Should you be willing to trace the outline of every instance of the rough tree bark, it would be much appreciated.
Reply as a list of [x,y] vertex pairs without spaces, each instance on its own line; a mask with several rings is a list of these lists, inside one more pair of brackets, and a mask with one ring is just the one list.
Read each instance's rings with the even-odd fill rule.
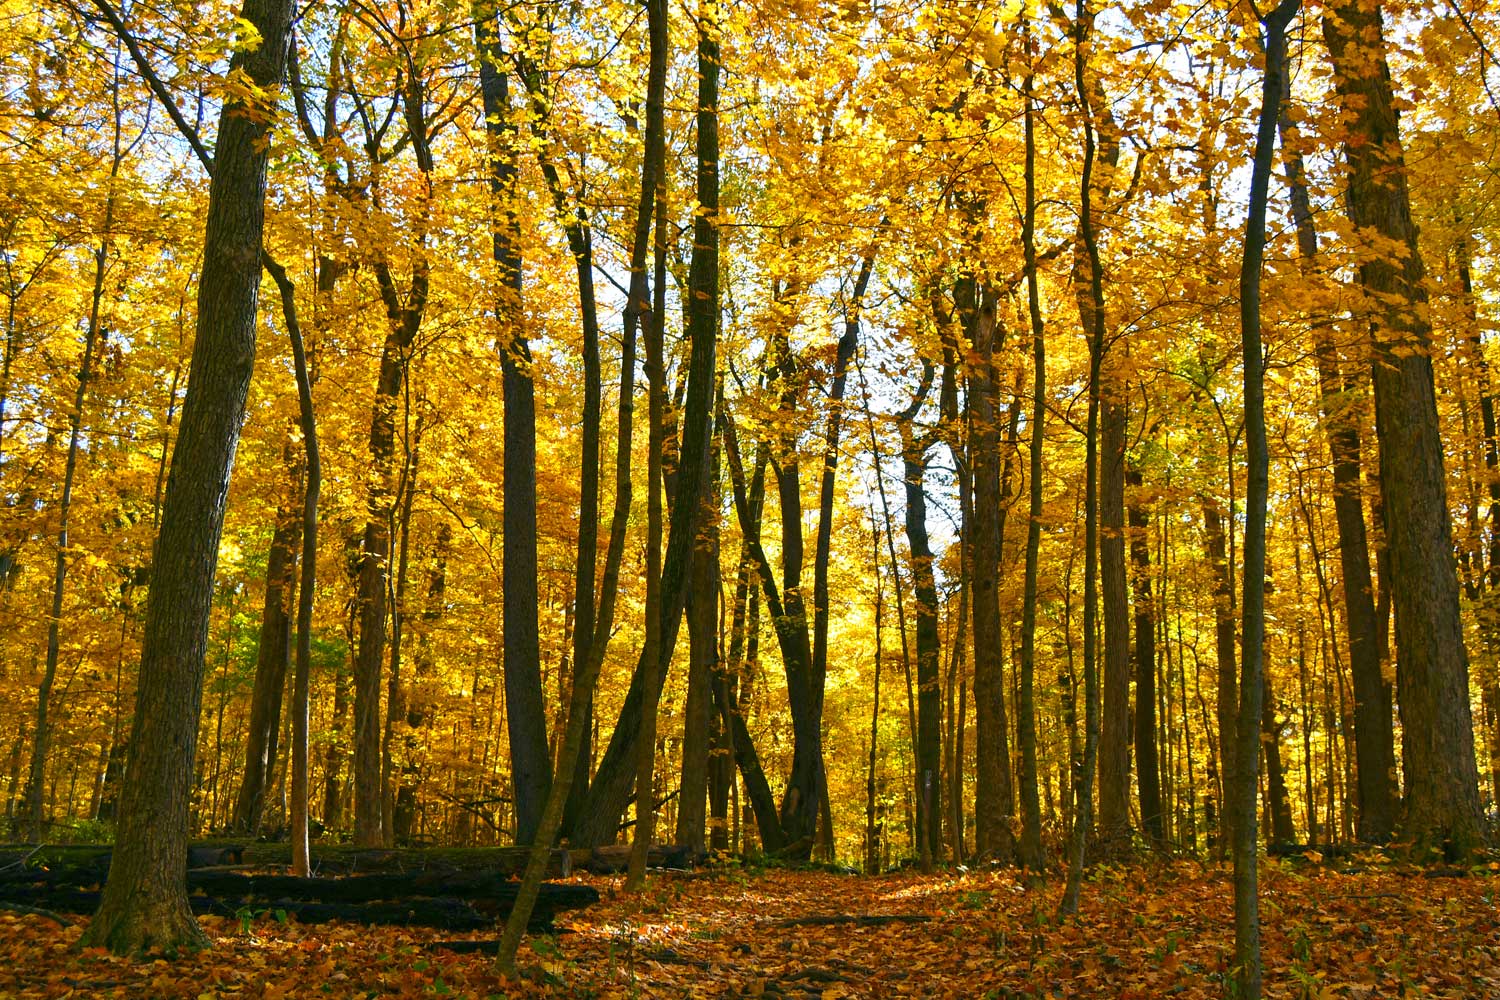
[[[166,487],[147,606],[134,720],[117,830],[117,844],[99,910],[83,935],[83,943],[120,953],[205,946],[208,941],[189,910],[184,863],[188,838],[189,795],[201,701],[205,650],[224,507],[253,367],[270,114],[239,97],[227,100],[221,118],[209,198],[198,298],[197,331],[182,418]],[[260,46],[235,52],[229,73],[244,73],[260,93],[276,94],[284,74],[293,13],[289,0],[247,0],[240,15],[259,32]]]
[[1331,55],[1347,133],[1344,150],[1348,168],[1347,207],[1351,221],[1363,232],[1394,248],[1362,258],[1358,274],[1368,297],[1373,345],[1373,375],[1383,515],[1395,619],[1406,792],[1405,833],[1457,856],[1478,845],[1483,833],[1469,696],[1468,661],[1464,644],[1431,355],[1433,349],[1422,258],[1417,242],[1379,5],[1338,0],[1326,8],[1322,30]]
[[1000,561],[1000,427],[992,361],[997,339],[996,299],[993,288],[965,277],[959,305],[976,359],[969,376],[970,433],[969,458],[973,472],[974,514],[970,553],[976,730],[976,780],[975,817],[976,854],[1008,864],[1016,853],[1010,819],[1015,812],[1001,658],[1004,642],[999,605]]

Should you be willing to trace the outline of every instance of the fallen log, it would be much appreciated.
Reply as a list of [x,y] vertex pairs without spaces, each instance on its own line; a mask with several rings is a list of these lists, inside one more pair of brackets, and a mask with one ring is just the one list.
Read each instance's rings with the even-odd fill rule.
[[[252,917],[280,913],[308,924],[341,920],[359,924],[424,926],[453,930],[489,929],[510,913],[515,891],[465,899],[450,897],[418,897],[401,900],[332,901],[277,896],[264,887],[255,894],[239,895],[190,894],[189,901],[194,913],[233,917]],[[100,893],[35,886],[7,886],[6,901],[46,909],[57,913],[90,914],[98,909]],[[550,930],[556,913],[597,902],[597,892],[588,886],[544,884],[528,925],[531,930]],[[303,880],[337,884],[338,880]]]
[[[623,872],[628,868],[631,845],[610,845],[595,848],[590,851],[585,866],[593,874],[614,874]],[[682,845],[662,845],[654,844],[648,849],[647,867],[680,870],[691,870],[694,866],[694,853],[689,847]]]
[[[360,875],[335,878],[305,878],[284,875],[252,874],[216,870],[188,872],[188,889],[215,896],[253,898],[286,898],[325,902],[355,903],[443,897],[511,904],[515,898],[520,882],[490,873],[453,873],[421,872],[410,874]],[[586,885],[544,883],[538,904],[562,908],[583,907],[598,901],[598,890]]]
[[[311,852],[311,869],[325,875],[426,872],[448,874],[468,872],[518,876],[524,869],[530,848],[418,848],[396,849],[362,848],[345,845],[318,845]],[[45,869],[62,884],[85,886],[102,882],[108,873],[112,850],[110,846],[37,845],[0,846],[0,880]],[[239,843],[205,842],[190,845],[186,861],[188,870],[241,866],[261,868],[291,864],[290,845],[278,843]],[[555,849],[549,857],[547,877],[569,877],[573,868],[573,852]]]

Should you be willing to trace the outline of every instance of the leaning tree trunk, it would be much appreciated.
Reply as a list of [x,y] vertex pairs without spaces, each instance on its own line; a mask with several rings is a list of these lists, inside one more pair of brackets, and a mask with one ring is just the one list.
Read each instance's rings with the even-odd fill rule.
[[[120,805],[116,848],[99,910],[82,937],[85,946],[101,946],[117,953],[205,946],[208,942],[189,909],[183,863],[188,842],[189,796],[201,700],[205,651],[224,507],[253,367],[270,114],[264,107],[252,107],[247,96],[227,100],[221,118],[209,198],[199,287],[197,329],[184,408],[165,493],[147,607],[133,727]],[[254,85],[243,94],[275,94],[282,81],[294,8],[288,0],[247,0],[241,14],[263,39],[259,47],[234,53],[229,74],[242,74]]]
[[[702,493],[706,486],[709,445],[713,420],[714,367],[718,316],[718,46],[713,23],[703,23],[699,35],[699,95],[697,120],[698,202],[701,208],[695,219],[689,286],[694,307],[689,328],[691,348],[683,424],[682,445],[662,573],[662,650],[665,657],[674,649],[684,607],[688,564],[694,539]],[[629,793],[641,713],[646,703],[647,671],[644,661],[638,661],[619,721],[590,791],[588,813],[581,819],[575,844],[600,843],[612,830]],[[652,687],[658,687],[665,678],[665,671],[659,672]]]
[[1337,92],[1349,120],[1345,152],[1348,168],[1347,206],[1352,223],[1394,249],[1365,258],[1358,271],[1369,302],[1374,359],[1373,373],[1382,503],[1395,618],[1407,801],[1404,826],[1408,836],[1458,855],[1479,844],[1482,834],[1468,676],[1446,490],[1442,442],[1436,404],[1423,260],[1417,243],[1379,6],[1339,0],[1326,9],[1322,28],[1333,62]]

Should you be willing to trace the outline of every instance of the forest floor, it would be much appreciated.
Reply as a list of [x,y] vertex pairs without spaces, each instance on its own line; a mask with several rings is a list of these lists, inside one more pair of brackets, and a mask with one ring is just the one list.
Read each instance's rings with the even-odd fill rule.
[[[1231,890],[1226,870],[1182,863],[1095,870],[1084,888],[1080,917],[1059,925],[1053,918],[1061,891],[1060,879],[1029,889],[1011,871],[865,877],[801,871],[728,869],[694,875],[653,875],[643,895],[623,895],[618,878],[580,878],[601,889],[601,903],[559,917],[559,934],[527,940],[520,958],[530,977],[523,981],[497,977],[489,954],[455,953],[436,944],[455,937],[436,930],[280,923],[270,914],[201,919],[214,947],[177,960],[125,961],[96,950],[77,952],[79,925],[61,928],[44,917],[0,913],[0,998],[155,997],[201,1000],[294,1000],[301,997],[591,997],[595,998],[718,997],[812,998],[1221,997],[1232,943]],[[1341,874],[1319,865],[1272,861],[1261,869],[1267,995],[1274,997],[1500,997],[1500,877],[1434,877],[1419,870]]]

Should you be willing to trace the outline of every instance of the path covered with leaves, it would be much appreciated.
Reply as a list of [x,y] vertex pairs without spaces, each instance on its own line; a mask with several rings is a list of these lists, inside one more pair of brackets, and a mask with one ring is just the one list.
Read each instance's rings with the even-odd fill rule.
[[[1160,867],[1099,870],[1085,888],[1081,917],[1059,926],[1052,918],[1061,886],[1025,887],[1011,872],[862,877],[812,872],[722,872],[653,877],[644,895],[625,896],[617,879],[592,878],[605,900],[564,920],[562,933],[522,946],[528,981],[501,979],[483,951],[457,952],[438,943],[454,939],[440,931],[331,925],[302,927],[269,913],[202,919],[215,944],[209,952],[177,959],[133,962],[75,949],[80,927],[61,928],[43,917],[0,914],[0,997],[152,997],[261,1000],[307,997],[734,997],[1220,997],[1232,938],[1227,874],[1186,863]],[[1340,874],[1321,867],[1272,864],[1263,876],[1268,993],[1288,997],[1500,996],[1500,878],[1429,876],[1423,872]]]

